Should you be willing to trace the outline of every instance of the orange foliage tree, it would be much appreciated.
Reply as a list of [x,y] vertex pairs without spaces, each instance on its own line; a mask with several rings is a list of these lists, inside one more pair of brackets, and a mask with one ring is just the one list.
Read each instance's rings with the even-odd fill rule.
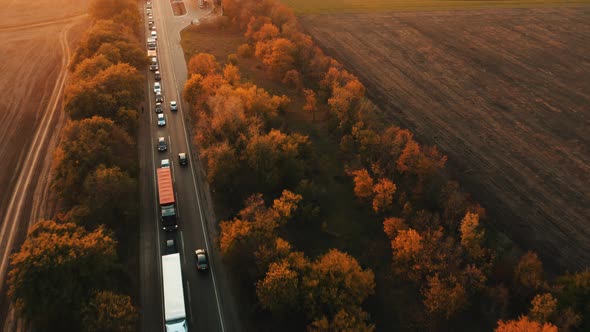
[[518,285],[528,290],[538,290],[544,286],[543,267],[541,262],[536,253],[529,251],[522,256],[518,264],[515,268],[514,275],[515,280]]
[[96,291],[90,301],[83,306],[82,311],[82,323],[84,327],[84,331],[95,332],[107,331],[120,332],[129,332],[136,331],[137,326],[138,314],[137,310],[133,305],[129,296],[116,294],[110,291]]
[[366,169],[356,170],[350,173],[354,176],[353,180],[355,185],[354,188],[355,195],[362,200],[368,200],[372,198],[373,194],[374,181],[369,173]]
[[307,294],[305,298],[306,310],[311,317],[317,317],[321,315],[327,315],[336,314],[340,309],[358,306],[370,295],[373,294],[375,285],[374,274],[370,269],[363,270],[356,260],[352,257],[335,249],[332,249],[320,257],[312,264],[310,273],[304,277],[304,294]]
[[7,278],[8,295],[22,316],[34,323],[35,327],[41,330],[79,330],[79,309],[87,300],[88,292],[99,285],[100,280],[97,276],[108,275],[116,256],[116,243],[102,227],[90,232],[72,223],[60,224],[53,221],[40,221],[32,226],[20,250],[11,257],[10,264],[11,268]]
[[268,69],[271,74],[277,78],[282,78],[287,71],[294,68],[294,54],[296,50],[296,46],[290,40],[283,38],[277,38],[275,39],[261,42],[257,42],[255,53],[256,57],[260,58],[263,63]]
[[193,74],[199,74],[203,76],[203,77],[214,74],[219,70],[219,65],[215,58],[212,54],[204,53],[199,53],[192,56],[188,64],[188,72],[189,76]]
[[500,320],[498,323],[498,326],[495,330],[495,332],[556,332],[558,331],[557,327],[549,323],[541,323],[534,321],[529,320],[528,316],[521,316],[518,320],[504,321]]
[[387,211],[391,209],[393,204],[393,196],[397,189],[396,185],[390,180],[385,178],[381,178],[377,184],[373,187],[374,196],[372,205],[375,212],[378,213]]

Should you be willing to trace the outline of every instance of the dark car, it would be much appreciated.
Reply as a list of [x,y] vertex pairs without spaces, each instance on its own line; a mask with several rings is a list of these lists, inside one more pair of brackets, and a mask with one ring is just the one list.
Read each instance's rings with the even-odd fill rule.
[[164,137],[159,137],[157,147],[158,151],[166,151],[167,149],[167,145],[166,141]]
[[179,160],[180,165],[184,166],[188,165],[188,159],[186,153],[180,153],[178,154]]
[[177,248],[174,239],[168,239],[166,242],[166,248],[165,250],[166,254],[170,254],[177,253]]
[[156,93],[155,98],[156,103],[163,103],[164,101],[164,99],[161,93]]
[[206,249],[199,249],[195,251],[196,260],[196,264],[197,270],[202,271],[207,270],[208,268],[208,261],[207,254],[205,250]]
[[154,77],[156,81],[160,81],[161,80],[161,76],[160,71],[155,71],[154,76]]
[[155,112],[158,113],[163,113],[162,103],[156,103],[155,106]]

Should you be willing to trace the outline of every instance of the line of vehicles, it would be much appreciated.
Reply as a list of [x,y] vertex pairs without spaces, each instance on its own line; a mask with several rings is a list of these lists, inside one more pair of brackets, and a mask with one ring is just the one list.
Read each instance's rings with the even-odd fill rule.
[[[156,168],[159,214],[159,221],[162,229],[168,233],[165,249],[165,253],[162,257],[162,278],[163,286],[165,327],[167,332],[186,332],[187,328],[181,260],[176,244],[174,231],[179,229],[176,193],[174,189],[174,180],[172,174],[172,163],[170,159],[165,158],[160,160],[160,167]],[[163,84],[159,66],[157,48],[157,36],[152,11],[152,6],[150,0],[146,4],[146,11],[148,16],[149,36],[147,40],[147,54],[150,60],[148,69],[154,73],[153,91],[155,95],[155,105],[154,109],[157,119],[158,128],[166,127],[166,120],[163,91]],[[209,267],[206,249],[196,249],[195,254],[195,264],[198,271],[206,271]],[[157,138],[156,148],[158,152],[163,153],[168,151],[168,143],[164,135]],[[188,165],[188,154],[182,151],[178,156],[178,162],[181,167]],[[179,108],[177,101],[173,100],[169,102],[170,112],[177,112]]]

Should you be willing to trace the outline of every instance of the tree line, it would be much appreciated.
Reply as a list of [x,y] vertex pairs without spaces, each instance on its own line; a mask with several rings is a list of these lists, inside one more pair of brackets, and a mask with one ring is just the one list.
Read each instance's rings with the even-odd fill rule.
[[[590,271],[583,271],[547,279],[541,261],[535,253],[527,252],[515,261],[485,226],[493,222],[481,207],[449,177],[446,167],[447,157],[434,146],[420,145],[409,130],[382,124],[376,115],[375,107],[367,100],[363,84],[336,60],[324,54],[301,29],[292,11],[276,1],[248,1],[228,0],[224,2],[225,23],[240,28],[247,42],[236,50],[240,58],[255,57],[271,78],[289,87],[306,101],[300,111],[312,113],[312,122],[316,122],[316,114],[327,114],[329,134],[336,139],[355,196],[368,217],[382,219],[382,228],[391,249],[390,256],[375,259],[390,259],[391,267],[382,279],[393,287],[402,287],[400,328],[409,329],[451,330],[480,325],[495,326],[496,331],[563,331],[588,329],[590,319]],[[314,186],[313,177],[318,159],[311,138],[291,130],[281,116],[292,103],[288,96],[273,96],[251,83],[241,81],[233,54],[222,68],[211,54],[196,54],[189,62],[189,77],[183,96],[191,104],[195,123],[195,138],[206,166],[208,180],[221,200],[236,213],[232,220],[221,222],[219,242],[223,258],[231,268],[241,272],[243,285],[259,303],[254,316],[294,330],[323,331],[371,331],[375,329],[369,314],[363,310],[363,302],[375,292],[375,277],[370,268],[363,269],[352,256],[334,249],[313,259],[306,258],[304,252],[296,251],[288,241],[293,224],[301,225],[320,210],[311,197],[320,189]],[[283,205],[286,198],[290,203],[286,220],[274,205]]]
[[32,226],[20,250],[11,257],[11,269],[8,275],[8,294],[19,312],[36,330],[109,331],[137,331],[138,313],[128,289],[136,283],[136,276],[128,271],[136,257],[130,257],[128,246],[135,244],[133,238],[138,226],[138,170],[136,141],[138,118],[137,108],[143,97],[142,88],[144,77],[140,72],[148,63],[140,42],[141,17],[134,0],[94,0],[89,7],[92,24],[79,42],[68,68],[70,76],[65,89],[63,105],[68,117],[52,160],[52,188],[60,202],[60,211],[50,220],[40,221]]

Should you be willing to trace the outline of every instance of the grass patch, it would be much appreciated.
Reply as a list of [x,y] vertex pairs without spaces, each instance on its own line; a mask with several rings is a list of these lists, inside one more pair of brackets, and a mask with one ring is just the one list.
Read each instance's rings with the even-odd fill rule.
[[342,12],[358,12],[420,10],[472,9],[487,8],[514,8],[548,6],[590,4],[589,0],[571,0],[566,1],[558,0],[504,0],[490,1],[468,0],[367,0],[363,1],[359,0],[326,0],[322,1],[308,0],[280,0],[285,4],[294,9],[297,14],[312,14]]

